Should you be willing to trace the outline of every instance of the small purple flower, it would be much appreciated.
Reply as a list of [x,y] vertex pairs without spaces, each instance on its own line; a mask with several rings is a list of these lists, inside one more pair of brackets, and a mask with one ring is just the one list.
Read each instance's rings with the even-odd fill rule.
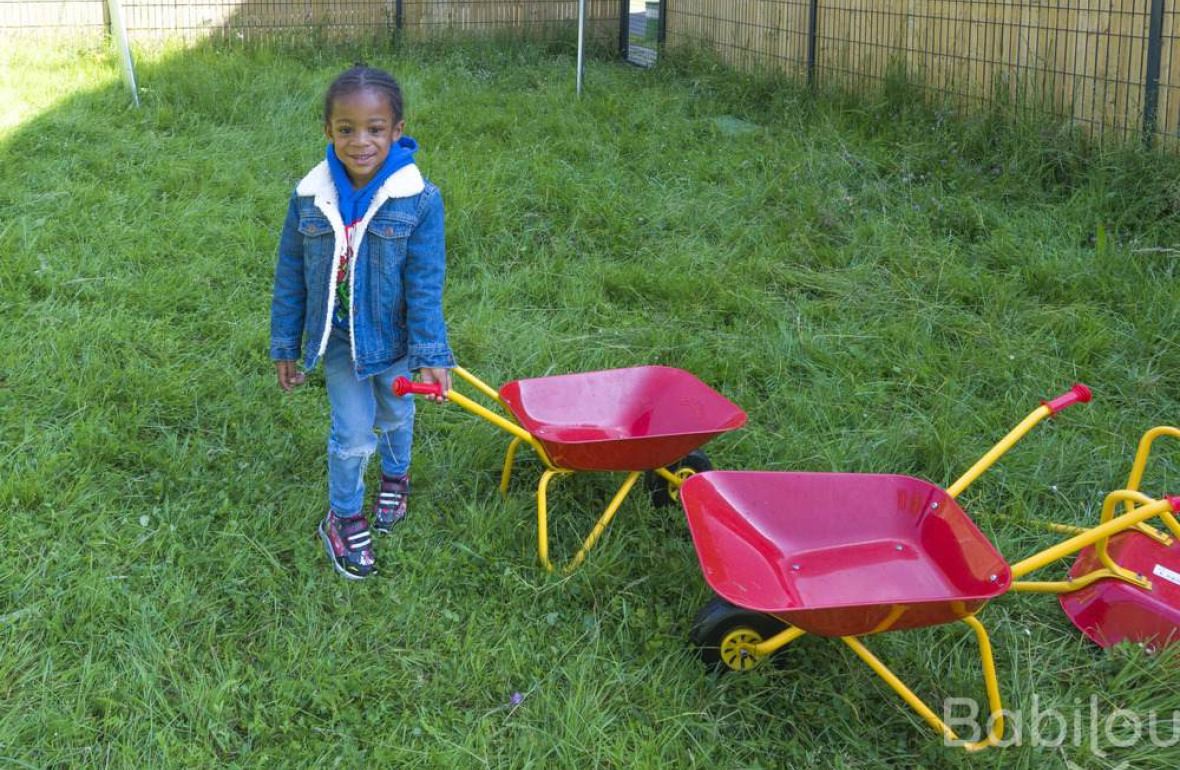
[[523,702],[524,698],[523,694],[519,692],[514,692],[510,698],[509,705],[514,708],[518,706]]

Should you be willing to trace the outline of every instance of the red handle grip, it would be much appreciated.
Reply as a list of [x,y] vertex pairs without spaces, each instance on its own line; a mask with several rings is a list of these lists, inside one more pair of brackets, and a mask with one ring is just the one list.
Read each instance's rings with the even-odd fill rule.
[[1049,401],[1043,401],[1042,404],[1050,409],[1051,414],[1055,414],[1060,411],[1076,403],[1087,403],[1091,401],[1092,397],[1092,391],[1085,384],[1077,383],[1070,390]]
[[442,389],[441,383],[424,383],[414,382],[404,377],[397,377],[392,386],[392,390],[394,394],[400,397],[408,394],[423,395],[432,395],[441,397],[445,395]]

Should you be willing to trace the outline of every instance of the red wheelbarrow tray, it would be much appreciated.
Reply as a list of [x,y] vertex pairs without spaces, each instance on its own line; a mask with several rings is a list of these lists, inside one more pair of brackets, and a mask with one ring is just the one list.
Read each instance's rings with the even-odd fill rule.
[[1012,581],[1010,567],[949,494],[930,482],[902,475],[835,473],[711,471],[691,476],[679,491],[705,579],[716,594],[738,606],[770,614],[809,633],[822,636],[854,636],[947,623],[975,613],[989,600],[1007,591]]
[[[1156,649],[1180,639],[1180,573],[1172,568],[1180,564],[1180,540],[1165,547],[1139,532],[1127,531],[1116,535],[1109,540],[1109,552],[1118,565],[1152,579],[1152,590],[1145,590],[1122,581],[1103,579],[1078,590],[1060,594],[1058,598],[1063,609],[1072,622],[1091,640],[1104,648],[1126,641],[1141,641]],[[1071,579],[1077,579],[1103,566],[1092,546],[1081,551],[1070,573]]]
[[743,410],[687,371],[670,367],[653,365],[510,381],[501,387],[498,394],[523,428],[538,440],[555,465],[575,471],[641,471],[671,465],[719,434],[741,427],[747,419]]

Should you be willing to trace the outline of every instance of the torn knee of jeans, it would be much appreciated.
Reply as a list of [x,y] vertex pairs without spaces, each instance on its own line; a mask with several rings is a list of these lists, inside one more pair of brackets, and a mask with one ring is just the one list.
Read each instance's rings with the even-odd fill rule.
[[375,430],[378,437],[387,440],[395,434],[402,430],[408,425],[412,424],[411,420],[402,420],[396,421],[391,420],[379,422],[375,427]]
[[333,456],[343,459],[364,459],[369,457],[374,451],[374,447],[369,445],[343,446],[335,442],[330,442],[329,446],[329,450]]

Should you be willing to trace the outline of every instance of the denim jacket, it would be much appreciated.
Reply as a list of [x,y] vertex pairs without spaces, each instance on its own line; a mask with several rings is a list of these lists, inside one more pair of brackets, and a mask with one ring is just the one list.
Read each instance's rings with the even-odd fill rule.
[[[350,317],[352,356],[358,378],[375,375],[406,355],[410,369],[454,366],[442,310],[445,257],[442,197],[436,187],[424,179],[414,164],[396,171],[381,187],[358,227],[352,260]],[[331,331],[336,292],[336,263],[348,245],[327,163],[322,161],[299,183],[291,197],[279,245],[272,301],[270,355],[273,360],[297,360],[302,356],[305,370],[313,370],[325,352]]]

